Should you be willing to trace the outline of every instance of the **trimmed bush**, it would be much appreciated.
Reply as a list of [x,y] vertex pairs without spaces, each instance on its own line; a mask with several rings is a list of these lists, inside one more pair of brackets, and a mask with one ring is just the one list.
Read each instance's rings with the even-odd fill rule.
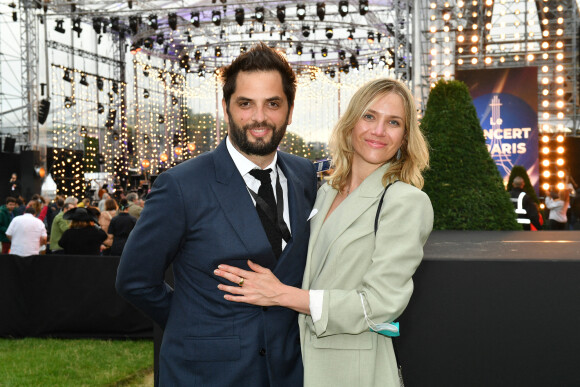
[[428,194],[432,202],[435,214],[434,229],[441,230],[521,230],[521,226],[516,221],[514,209],[497,168],[486,147],[483,133],[477,114],[467,87],[462,81],[441,81],[431,90],[424,117],[421,123],[421,127],[430,145],[430,169],[426,171],[424,191]]
[[509,178],[506,189],[509,193],[513,188],[512,186],[514,178],[518,176],[524,178],[524,191],[532,200],[538,204],[540,204],[540,201],[536,194],[536,193],[532,185],[528,174],[526,170],[523,166],[515,165],[511,170]]

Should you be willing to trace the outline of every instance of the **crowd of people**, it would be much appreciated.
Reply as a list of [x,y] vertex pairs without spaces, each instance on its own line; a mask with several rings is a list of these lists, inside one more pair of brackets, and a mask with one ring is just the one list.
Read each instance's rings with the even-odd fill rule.
[[[113,195],[106,188],[98,192],[98,199],[84,198],[80,201],[74,196],[65,197],[58,195],[51,201],[37,194],[27,201],[20,195],[7,197],[4,205],[0,207],[0,240],[2,244],[2,254],[10,254],[24,256],[43,254],[92,255],[105,255],[120,256],[128,237],[135,225],[144,205],[144,199],[134,191],[127,194]],[[16,178],[13,174],[11,182]]]

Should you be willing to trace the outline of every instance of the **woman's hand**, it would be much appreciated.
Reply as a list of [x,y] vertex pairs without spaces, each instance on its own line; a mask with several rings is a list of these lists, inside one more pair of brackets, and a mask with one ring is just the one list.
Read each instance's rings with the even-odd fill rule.
[[280,282],[276,276],[268,269],[263,267],[248,260],[248,264],[252,271],[248,271],[235,267],[227,265],[219,265],[214,274],[236,284],[235,286],[229,286],[221,284],[217,286],[221,290],[232,294],[225,294],[224,297],[228,301],[241,302],[262,306],[269,306],[282,305],[281,300],[283,295],[286,294],[289,287]]

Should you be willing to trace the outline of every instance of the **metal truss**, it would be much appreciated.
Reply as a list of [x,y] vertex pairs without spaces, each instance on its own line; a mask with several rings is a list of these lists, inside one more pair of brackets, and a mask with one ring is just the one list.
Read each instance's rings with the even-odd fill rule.
[[38,99],[38,86],[39,48],[37,30],[37,22],[35,12],[36,5],[35,1],[29,0],[20,0],[19,4],[20,14],[21,45],[22,91],[22,100],[26,105],[22,115],[22,127],[24,136],[28,131],[28,144],[34,148],[39,146]]

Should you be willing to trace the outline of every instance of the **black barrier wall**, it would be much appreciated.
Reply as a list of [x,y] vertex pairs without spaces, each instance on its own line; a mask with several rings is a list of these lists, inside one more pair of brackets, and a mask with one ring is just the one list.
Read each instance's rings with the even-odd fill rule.
[[153,326],[152,322],[120,297],[115,291],[115,280],[119,257],[46,255],[25,257],[9,255],[0,255],[0,337],[48,337],[73,338],[153,338]]

